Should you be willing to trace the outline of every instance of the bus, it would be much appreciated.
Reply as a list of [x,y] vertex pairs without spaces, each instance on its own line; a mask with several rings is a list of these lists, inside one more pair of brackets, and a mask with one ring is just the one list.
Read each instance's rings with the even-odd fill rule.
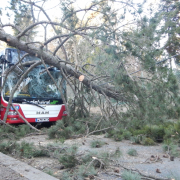
[[[61,71],[54,67],[51,67],[47,65],[49,73],[50,73],[52,77],[49,76],[47,69],[41,64],[32,69],[25,77],[18,87],[13,96],[12,103],[14,105],[10,107],[7,116],[6,123],[13,124],[21,123],[25,123],[21,117],[25,118],[29,123],[33,123],[54,122],[60,120],[65,116],[67,116],[65,105],[63,102],[62,97],[66,97],[66,83],[62,76]],[[36,57],[29,55],[25,52],[12,48],[7,48],[0,53],[0,58],[1,90],[1,101],[0,116],[1,122],[4,118],[5,114],[8,103],[12,90],[15,86],[22,75],[30,66],[27,62],[41,60]],[[17,61],[18,63],[20,58],[22,58],[21,66],[17,66]],[[57,86],[62,88],[61,93],[57,87]],[[53,76],[56,83],[55,85],[52,79]],[[10,68],[14,69],[7,73]],[[5,77],[6,72],[8,75]],[[26,63],[23,67],[22,65]]]

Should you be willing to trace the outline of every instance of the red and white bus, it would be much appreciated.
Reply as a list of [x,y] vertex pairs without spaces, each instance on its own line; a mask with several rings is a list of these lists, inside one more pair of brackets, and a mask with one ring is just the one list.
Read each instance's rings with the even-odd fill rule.
[[[52,79],[43,65],[39,65],[29,72],[20,84],[15,92],[13,96],[12,102],[17,111],[30,123],[47,122],[54,122],[62,119],[62,117],[67,115],[65,107],[63,103],[62,96],[57,87],[61,84],[62,92],[65,98],[66,94],[66,84],[62,77],[61,72],[55,68],[50,68],[48,69],[57,84],[55,85]],[[10,48],[6,48],[4,51],[0,52],[0,59],[1,63],[0,67],[1,73],[1,98],[0,119],[3,120],[6,110],[12,89],[16,84],[22,75],[30,66],[30,65],[23,66],[23,68],[19,69],[19,72],[23,72],[18,74],[15,70],[9,73],[5,80],[4,73],[13,65],[19,61],[19,58],[26,54],[22,51],[17,51],[17,49]],[[6,123],[12,124],[19,123],[25,123],[20,117],[13,107],[11,106],[8,112]],[[36,57],[28,55],[24,58],[22,62],[30,61],[35,60],[40,60]],[[18,68],[16,65],[16,69]]]

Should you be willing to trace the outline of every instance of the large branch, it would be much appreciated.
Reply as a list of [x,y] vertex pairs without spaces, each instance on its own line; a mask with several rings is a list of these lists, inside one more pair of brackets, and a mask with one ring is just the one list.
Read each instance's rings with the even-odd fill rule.
[[[59,58],[56,56],[54,56],[48,52],[43,51],[43,47],[41,45],[40,47],[36,46],[33,44],[27,44],[26,42],[22,41],[21,41],[17,38],[11,35],[6,33],[3,29],[0,29],[0,40],[1,40],[5,42],[9,45],[14,47],[20,50],[22,50],[28,53],[36,56],[40,58],[43,58],[44,62],[48,64],[56,67],[59,69],[61,69],[62,68],[68,75],[73,76],[78,79],[81,74],[82,76],[82,73],[78,71],[76,71],[73,67],[66,63],[66,61],[59,61]],[[123,100],[123,96],[117,92],[107,85],[102,87],[103,86],[100,86],[96,83],[92,82],[86,75],[84,79],[82,82],[82,83],[88,87],[92,87],[95,91],[102,94],[102,92],[108,96],[117,100]]]

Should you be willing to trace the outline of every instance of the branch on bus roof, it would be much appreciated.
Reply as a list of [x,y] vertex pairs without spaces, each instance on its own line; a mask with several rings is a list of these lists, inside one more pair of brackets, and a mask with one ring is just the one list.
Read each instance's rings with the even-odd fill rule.
[[[67,61],[61,62],[60,62],[58,57],[57,56],[53,56],[50,52],[43,51],[41,47],[30,44],[27,45],[26,42],[22,41],[21,42],[18,38],[4,32],[5,31],[0,31],[0,40],[1,40],[8,43],[11,46],[15,47],[28,53],[34,55],[34,54],[38,57],[43,59],[45,63],[51,65],[60,69],[62,68],[68,75],[73,76],[75,77],[73,78],[79,79],[79,78],[83,73],[75,69],[70,65],[65,62]],[[124,99],[123,95],[116,91],[112,87],[107,84],[104,86],[103,87],[98,84],[94,82],[94,83],[88,78],[90,77],[85,76],[84,80],[82,82],[85,86],[90,87],[90,83],[92,88],[93,89],[101,94],[102,94],[102,91],[108,96],[117,100],[122,100]]]

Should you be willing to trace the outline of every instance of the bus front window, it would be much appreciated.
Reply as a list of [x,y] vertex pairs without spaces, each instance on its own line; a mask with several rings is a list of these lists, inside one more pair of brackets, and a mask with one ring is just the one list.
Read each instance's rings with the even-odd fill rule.
[[[30,71],[26,78],[22,81],[14,94],[14,98],[40,98],[40,99],[62,99],[61,95],[57,87],[56,86],[60,87],[60,85],[62,78],[60,71],[53,69],[49,71],[54,79],[54,81],[52,79],[46,71],[42,73],[42,69],[43,69],[41,66],[33,69],[31,72]],[[16,74],[12,72],[8,76],[4,87],[4,97],[9,97],[11,92],[13,88],[16,84],[18,82],[19,78]],[[63,82],[63,87],[64,89],[62,91],[65,93],[65,82]],[[56,85],[54,84],[54,81],[56,82]]]

